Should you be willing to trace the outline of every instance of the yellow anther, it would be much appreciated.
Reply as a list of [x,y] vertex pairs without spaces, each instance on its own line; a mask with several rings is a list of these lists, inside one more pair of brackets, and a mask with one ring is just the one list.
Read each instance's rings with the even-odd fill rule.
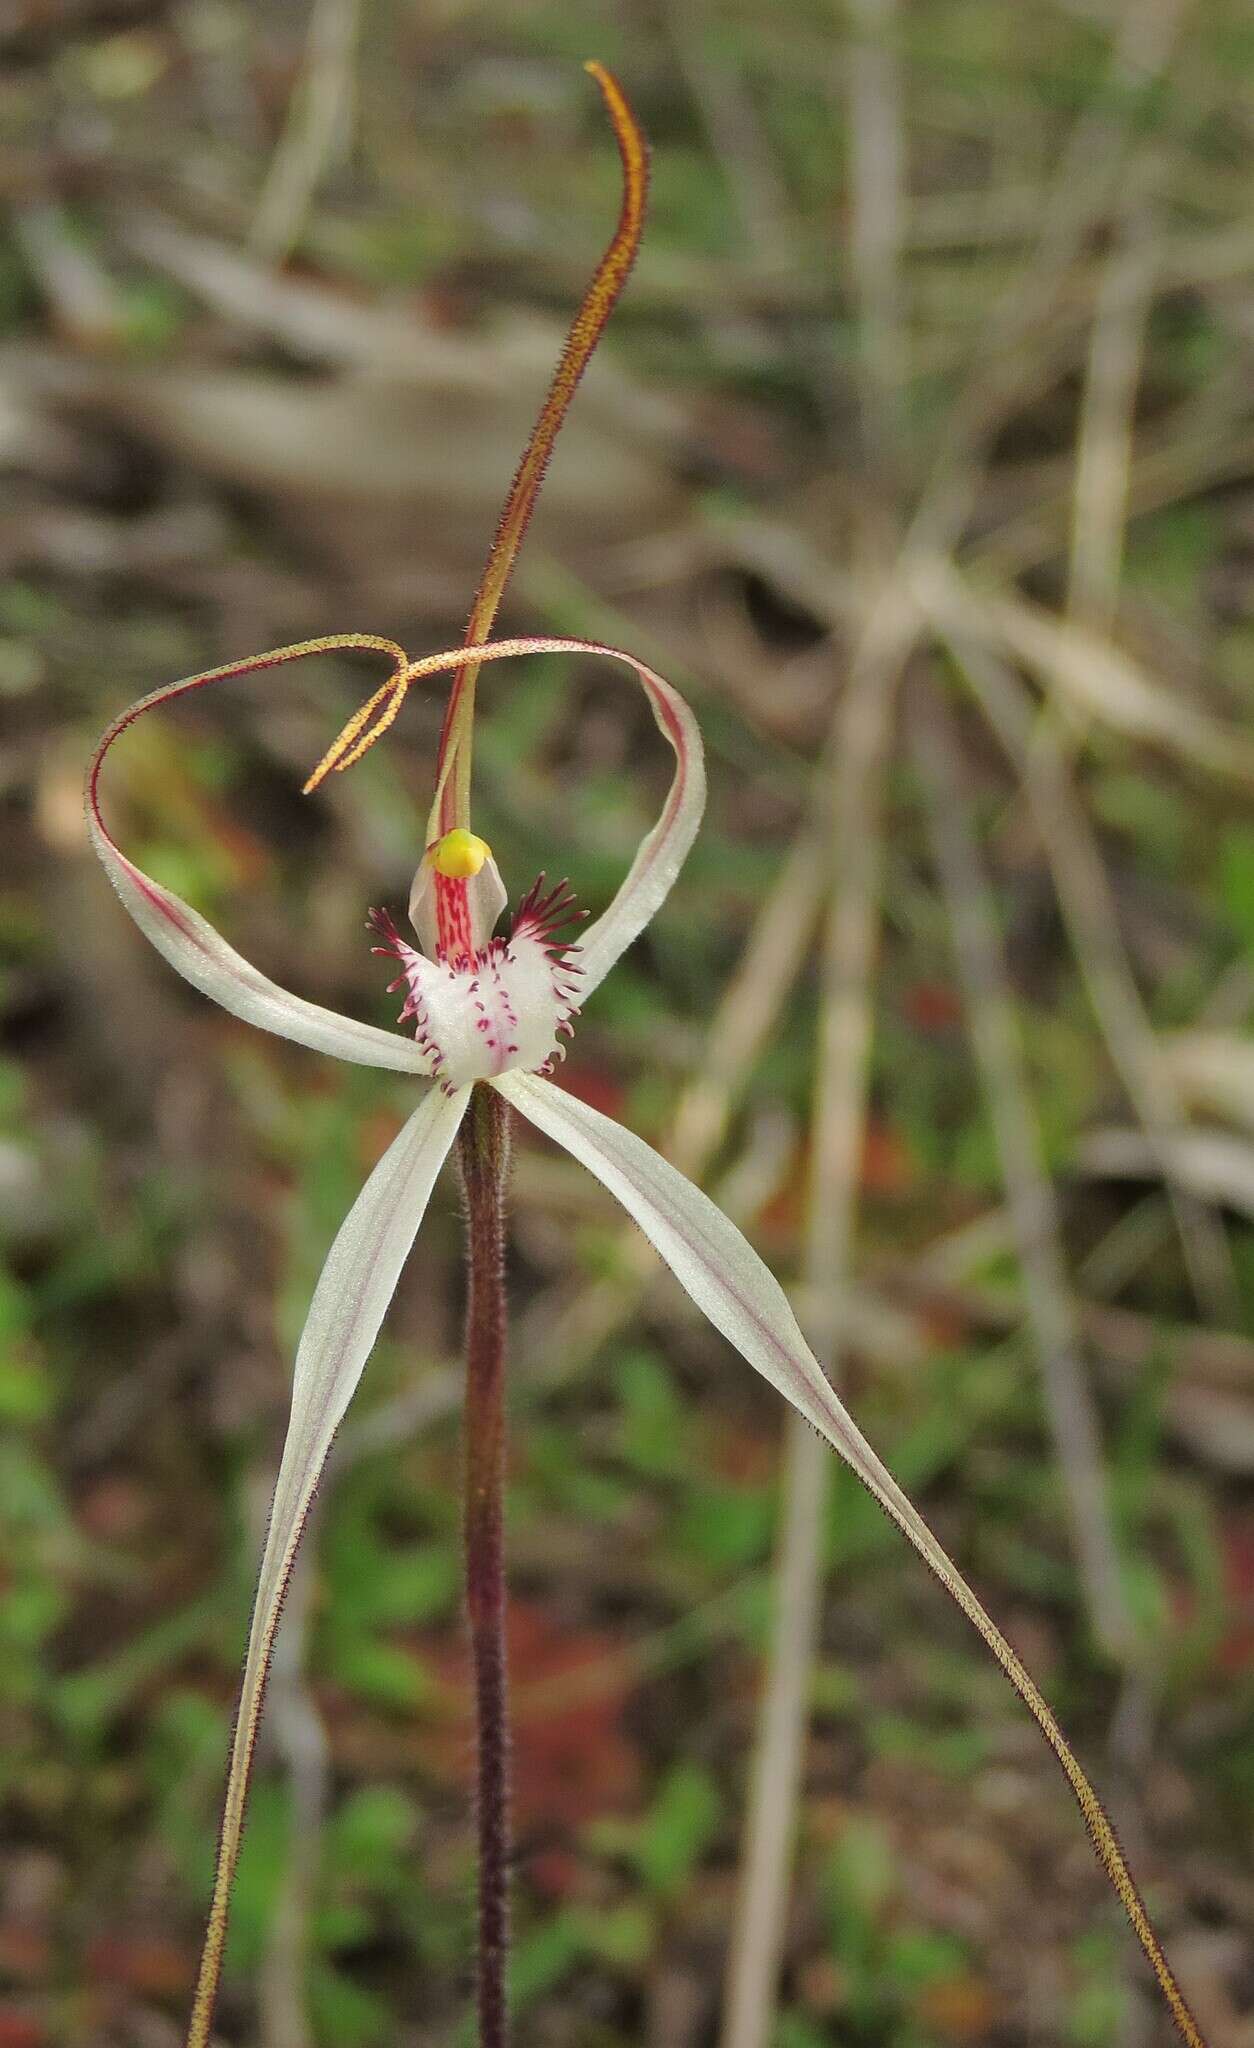
[[427,858],[436,872],[448,879],[467,879],[477,876],[491,855],[491,849],[483,839],[463,828],[456,828],[446,833],[428,852]]

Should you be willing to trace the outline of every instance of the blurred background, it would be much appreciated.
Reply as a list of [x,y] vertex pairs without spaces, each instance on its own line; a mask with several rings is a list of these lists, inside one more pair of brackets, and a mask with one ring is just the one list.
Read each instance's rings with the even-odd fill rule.
[[[581,1021],[562,1083],[667,1149],[735,1214],[782,1278],[855,1411],[1041,1680],[1116,1814],[1214,2048],[1254,2044],[1254,964],[1254,398],[1254,24],[1244,0],[675,0],[672,5],[436,0],[11,0],[0,12],[0,461],[0,939],[0,1325],[1,2045],[178,2048],[201,1933],[238,1668],[295,1338],[331,1234],[410,1101],[403,1083],[250,1033],[179,984],[123,917],[84,844],[79,786],[94,736],[126,702],[178,674],[311,634],[368,629],[424,652],[458,639],[496,515],[572,310],[617,212],[618,162],[584,57],[617,67],[654,144],[653,209],[642,260],[561,441],[504,622],[623,642],[690,693],[707,735],[712,795],[703,835],[669,904]],[[514,1170],[511,1545],[517,1780],[516,1988],[521,2040],[586,2048],[941,2048],[1164,2043],[1170,2033],[1056,1767],[974,1636],[859,1490],[787,1430],[780,1403],[690,1314],[580,1168],[525,1138]],[[464,2043],[472,1935],[469,1725],[458,1595],[459,1216],[452,1175],[434,1204],[321,1497],[286,1620],[239,1884],[220,2039],[267,2048]],[[128,848],[286,986],[386,1024],[394,1012],[362,923],[372,903],[402,912],[425,818],[440,697],[412,698],[386,746],[307,801],[299,785],[376,672],[344,659],[230,685],[137,730],[110,761],[105,807]],[[542,866],[603,905],[667,785],[648,713],[605,667],[540,660],[484,672],[476,815],[517,897]]]

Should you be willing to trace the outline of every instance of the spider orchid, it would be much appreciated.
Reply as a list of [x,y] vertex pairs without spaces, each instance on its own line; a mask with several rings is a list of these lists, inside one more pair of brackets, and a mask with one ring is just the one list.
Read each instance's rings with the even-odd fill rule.
[[[503,1307],[491,1301],[492,1275],[476,1274],[474,1175],[486,1156],[466,1131],[506,1127],[506,1105],[585,1166],[626,1210],[712,1325],[842,1456],[980,1634],[1032,1714],[1070,1782],[1094,1845],[1187,2042],[1205,2048],[1100,1802],[1032,1678],[920,1515],[854,1423],[805,1340],[782,1289],[741,1233],[702,1191],[633,1133],[557,1087],[550,1077],[582,1008],[665,901],[697,834],[706,795],[700,732],[683,697],[646,664],[617,648],[565,637],[487,638],[569,398],[632,265],[643,218],[647,158],[640,132],[615,80],[591,64],[614,126],[625,175],[620,223],[575,319],[558,372],[512,487],[462,647],[411,661],[395,642],[373,635],[333,635],[228,664],[163,687],[125,710],[102,737],[87,775],[87,815],[92,842],[125,908],[151,943],[186,980],[233,1015],[317,1052],[406,1075],[419,1087],[418,1104],[371,1174],[334,1242],[315,1291],[295,1362],[291,1408],[256,1594],[229,1767],[215,1881],[188,2048],[208,2043],[267,1669],[300,1536],[334,1437],[364,1369],[441,1169],[461,1130],[471,1227],[470,1388],[474,1402],[476,1327],[500,1365]],[[211,683],[342,650],[385,655],[392,672],[349,722],[305,786],[351,766],[393,723],[412,684],[452,671],[426,842],[408,904],[415,945],[384,911],[371,913],[375,950],[394,962],[404,1033],[382,1030],[308,1001],[274,983],[242,957],[194,908],[140,869],[117,845],[100,812],[100,771],[115,741],[141,717]],[[500,931],[508,894],[488,843],[470,828],[471,742],[478,669],[537,653],[595,657],[624,666],[640,685],[674,761],[669,793],[609,908],[573,938],[574,895],[537,879]],[[494,1847],[500,1898],[480,1914],[481,1950],[495,1946],[500,2011],[490,2023],[481,1985],[481,2040],[503,2040],[504,1846]],[[493,1461],[499,1488],[500,1453],[471,1447],[471,1498]],[[473,1559],[468,1579],[472,1628],[480,1621]],[[473,1498],[467,1539],[477,1540]]]

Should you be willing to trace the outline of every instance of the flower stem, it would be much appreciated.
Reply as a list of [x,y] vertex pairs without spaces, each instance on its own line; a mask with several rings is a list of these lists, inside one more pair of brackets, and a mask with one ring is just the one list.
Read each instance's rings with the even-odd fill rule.
[[504,1539],[505,1420],[504,1383],[507,1319],[504,1279],[504,1212],[509,1153],[509,1108],[493,1088],[477,1084],[460,1132],[459,1149],[466,1209],[468,1269],[464,1524],[466,1589],[476,1696],[478,1868],[478,1945],[477,1994],[480,2048],[504,2048],[508,2038],[507,1967],[509,1942],[508,1869],[510,1852],[509,1766]]

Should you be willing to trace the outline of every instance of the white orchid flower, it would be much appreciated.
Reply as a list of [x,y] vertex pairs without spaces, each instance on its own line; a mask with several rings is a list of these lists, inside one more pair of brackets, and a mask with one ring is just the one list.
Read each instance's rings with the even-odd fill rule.
[[[628,177],[623,219],[582,310],[502,522],[464,647],[410,661],[394,642],[368,634],[313,640],[215,668],[156,690],[123,712],[102,737],[87,775],[87,815],[92,842],[127,912],[178,974],[233,1015],[317,1052],[408,1076],[418,1097],[406,1124],[375,1167],[335,1240],[316,1288],[295,1361],[290,1414],[257,1589],[231,1754],[214,1889],[188,2048],[208,2043],[255,1741],[281,1607],[302,1532],[332,1441],[356,1390],[439,1175],[478,1086],[493,1090],[526,1121],[577,1159],[625,1209],[717,1332],[800,1412],[846,1462],[975,1627],[1034,1717],[1067,1777],[1091,1837],[1186,2041],[1205,2048],[1100,1802],[1036,1685],[957,1567],[847,1412],[804,1337],[782,1288],[749,1243],[709,1197],[632,1132],[560,1089],[549,1076],[581,1011],[666,900],[697,834],[706,794],[700,731],[683,696],[644,663],[616,648],[566,637],[485,639],[562,414],[634,254],[643,200],[643,143],[612,78],[592,65],[612,112]],[[393,673],[346,728],[307,786],[352,763],[392,722],[413,683],[456,670],[440,744],[431,824],[409,901],[415,945],[381,912],[372,916],[377,948],[398,962],[402,1031],[389,1032],[319,1006],[269,980],[182,898],[144,872],[117,846],[100,809],[100,773],[116,740],[140,718],[214,682],[341,649],[385,654]],[[477,667],[536,654],[590,656],[626,667],[643,689],[674,764],[668,795],[609,908],[573,940],[573,894],[534,883],[500,931],[508,893],[488,843],[470,828],[470,735]]]

